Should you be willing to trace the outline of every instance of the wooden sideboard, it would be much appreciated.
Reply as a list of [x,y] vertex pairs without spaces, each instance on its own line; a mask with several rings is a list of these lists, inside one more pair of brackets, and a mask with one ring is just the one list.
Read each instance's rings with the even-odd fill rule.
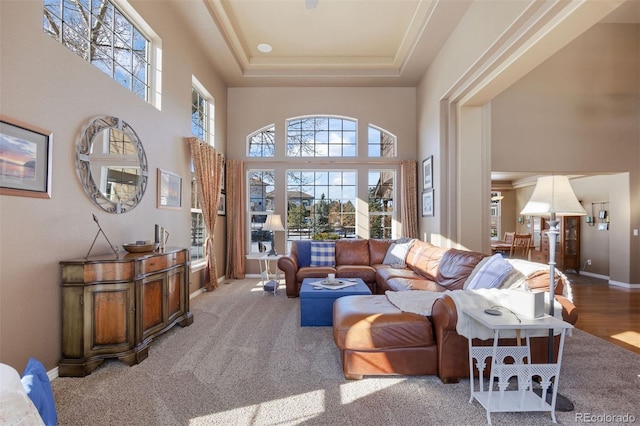
[[169,248],[160,252],[140,253],[123,253],[97,256],[60,262],[61,268],[62,303],[62,357],[59,363],[59,376],[87,376],[107,358],[117,358],[129,365],[139,363],[147,357],[150,343],[156,337],[178,324],[184,327],[193,323],[193,317],[189,309],[189,268],[190,260],[188,248]]

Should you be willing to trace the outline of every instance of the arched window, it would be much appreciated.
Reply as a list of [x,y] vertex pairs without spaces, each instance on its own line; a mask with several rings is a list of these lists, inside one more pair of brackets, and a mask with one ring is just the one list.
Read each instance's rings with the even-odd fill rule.
[[380,128],[369,124],[368,131],[368,157],[396,157],[396,136],[391,134]]
[[248,136],[248,157],[274,157],[275,153],[275,125],[270,125]]
[[287,142],[286,157],[355,157],[357,153],[357,121],[352,119],[328,116],[315,116],[313,117],[300,117],[289,119],[286,124],[287,132],[286,138]]

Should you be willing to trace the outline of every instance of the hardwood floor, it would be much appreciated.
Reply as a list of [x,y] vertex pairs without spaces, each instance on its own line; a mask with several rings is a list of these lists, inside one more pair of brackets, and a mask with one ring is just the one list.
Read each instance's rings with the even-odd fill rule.
[[602,338],[612,343],[634,352],[640,355],[640,289],[629,289],[613,286],[609,286],[606,280],[575,274],[566,274],[572,284],[573,299],[579,315],[576,327],[581,330]]

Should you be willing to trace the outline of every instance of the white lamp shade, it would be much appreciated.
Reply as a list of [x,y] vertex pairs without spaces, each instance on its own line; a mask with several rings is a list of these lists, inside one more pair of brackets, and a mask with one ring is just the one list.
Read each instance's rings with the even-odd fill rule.
[[268,215],[265,223],[262,229],[264,230],[277,231],[285,231],[285,229],[282,223],[280,215],[272,214],[273,215]]
[[522,215],[545,216],[550,216],[552,212],[559,216],[580,216],[588,214],[581,205],[573,191],[567,176],[559,176],[553,175],[549,176],[539,177],[531,197],[520,214]]

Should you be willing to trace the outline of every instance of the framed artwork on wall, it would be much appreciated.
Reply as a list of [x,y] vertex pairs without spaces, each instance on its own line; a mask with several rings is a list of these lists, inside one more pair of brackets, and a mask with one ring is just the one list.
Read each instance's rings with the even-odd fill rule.
[[430,189],[422,193],[422,217],[430,216],[434,216],[434,190]]
[[217,213],[221,216],[225,216],[226,214],[226,194],[222,192],[219,196],[218,207]]
[[433,188],[433,156],[429,156],[422,162],[423,176],[423,190],[425,190]]
[[9,195],[39,198],[51,198],[52,152],[52,144],[53,136],[52,132],[0,115],[0,195]]
[[174,173],[158,168],[157,173],[158,182],[157,185],[157,208],[170,209],[181,209],[182,178],[180,176]]

